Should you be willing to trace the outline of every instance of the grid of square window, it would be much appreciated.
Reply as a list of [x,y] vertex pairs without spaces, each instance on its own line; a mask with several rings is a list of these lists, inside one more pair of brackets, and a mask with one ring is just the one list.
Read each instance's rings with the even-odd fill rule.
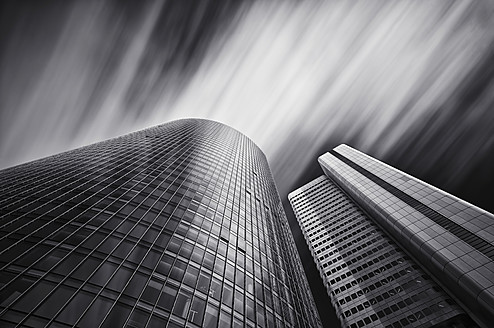
[[430,327],[440,322],[461,323],[465,313],[390,239],[367,216],[338,186],[324,175],[289,194],[289,199],[324,282],[342,325],[348,327]]
[[[341,145],[320,157],[319,161],[325,173],[345,189],[396,241],[413,256],[424,269],[464,308],[468,310],[473,319],[487,326],[494,318],[494,247],[494,241],[488,231],[494,231],[493,216],[444,192],[353,149],[345,145]],[[488,226],[486,222],[487,217],[492,217]],[[479,230],[482,225],[485,230]]]
[[216,122],[201,120],[180,120],[1,171],[0,230],[0,320],[2,327],[80,326],[85,327],[264,327],[319,327],[320,323],[269,168],[265,157],[253,142],[235,130]]
[[464,228],[476,234],[489,241],[494,241],[494,227],[492,223],[494,219],[494,215],[483,210],[437,188],[381,162],[348,146],[342,145],[335,149],[349,159],[383,180],[410,195],[427,206],[447,217]]

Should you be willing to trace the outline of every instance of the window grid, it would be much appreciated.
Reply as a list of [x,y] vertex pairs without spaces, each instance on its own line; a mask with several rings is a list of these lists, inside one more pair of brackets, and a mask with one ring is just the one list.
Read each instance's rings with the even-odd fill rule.
[[[395,325],[399,327],[406,325],[419,326],[431,326],[430,322],[439,316],[452,318],[464,312],[437,286],[427,277],[411,259],[400,250],[398,246],[383,233],[350,198],[327,177],[322,176],[291,193],[289,198],[304,235],[327,288],[330,298],[343,325],[350,327]],[[437,311],[423,313],[425,308],[432,308]],[[420,278],[420,284],[414,282]]]

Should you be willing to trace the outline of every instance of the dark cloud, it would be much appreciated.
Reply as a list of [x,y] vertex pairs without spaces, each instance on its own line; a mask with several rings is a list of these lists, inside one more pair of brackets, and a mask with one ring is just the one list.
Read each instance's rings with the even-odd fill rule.
[[413,174],[434,185],[489,211],[494,213],[494,204],[489,187],[494,183],[494,171],[490,168],[494,167],[494,106],[494,47],[489,45],[483,57],[476,66],[461,82],[444,103],[439,105],[439,110],[423,120],[416,122],[411,130],[402,136],[384,158],[387,162]]

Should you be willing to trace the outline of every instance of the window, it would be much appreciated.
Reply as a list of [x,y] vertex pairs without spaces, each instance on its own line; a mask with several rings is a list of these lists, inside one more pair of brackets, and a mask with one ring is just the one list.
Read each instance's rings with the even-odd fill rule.
[[66,275],[71,271],[80,263],[84,260],[83,256],[76,253],[72,253],[61,263],[55,268],[54,272],[58,273],[65,276]]
[[176,299],[175,305],[173,309],[173,313],[183,318],[186,318],[188,314],[191,301],[191,294],[187,292],[182,290],[178,295]]
[[146,287],[142,296],[142,300],[146,301],[153,305],[155,304],[161,292],[162,286],[163,288],[163,283],[153,279],[151,279]]
[[145,326],[146,323],[149,316],[149,314],[143,311],[136,309],[135,309],[133,313],[131,315],[129,319],[128,326],[133,327],[141,327]]
[[72,296],[76,289],[67,286],[61,285],[55,291],[41,306],[35,313],[38,315],[51,319],[65,303],[68,299]]
[[209,291],[209,285],[211,277],[210,275],[202,272],[201,273],[198,280],[197,289],[207,294]]
[[206,303],[205,300],[202,299],[196,296],[194,299],[192,303],[189,311],[188,320],[198,325],[201,325],[204,314],[204,311]]
[[[86,313],[84,315],[81,320],[78,324],[78,326],[89,327],[94,327],[98,325],[102,321],[104,317],[110,309],[114,301],[101,297],[97,297]],[[146,322],[144,319],[144,324]]]
[[232,307],[233,293],[233,288],[228,285],[224,285],[223,288],[222,303],[228,306],[228,307]]
[[92,300],[94,295],[83,291],[79,291],[64,309],[57,317],[56,319],[68,324],[73,325]]
[[178,260],[176,260],[176,261],[172,268],[170,273],[170,277],[180,282],[182,279],[184,275],[187,265],[185,262]]
[[230,321],[231,323],[231,315],[227,314],[227,313],[222,311],[220,315],[219,326],[219,328],[230,328],[231,326]]
[[158,301],[158,306],[168,311],[171,311],[175,298],[177,294],[177,291],[174,286],[170,285],[171,284],[166,284],[164,287],[163,292],[160,297]]
[[207,305],[205,316],[204,319],[203,327],[208,328],[210,328],[217,327],[218,315],[218,309],[214,306],[210,304]]
[[254,301],[253,299],[246,297],[245,300],[245,309],[247,318],[248,318],[251,320],[255,321]]
[[[14,305],[13,308],[20,311],[25,312],[30,312],[55,286],[55,284],[44,281],[42,281],[37,284]],[[17,293],[14,295],[18,295]]]
[[184,283],[189,286],[194,288],[196,284],[197,278],[199,274],[199,270],[189,265],[186,272],[185,271],[184,279]]
[[127,295],[136,298],[138,297],[145,285],[147,281],[147,276],[144,275],[138,272],[136,272],[124,292]]
[[242,293],[238,290],[235,290],[234,309],[240,313],[243,314],[244,312],[244,306],[243,308],[244,302],[244,297]]
[[117,267],[118,266],[107,261],[102,263],[102,264],[92,277],[91,277],[89,281],[97,285],[102,286],[106,283],[112,274],[113,274]]
[[215,278],[213,278],[209,292],[209,296],[219,301],[220,299],[222,286],[221,288],[221,282],[219,281]]
[[235,281],[236,285],[243,289],[244,287],[244,273],[237,268],[236,272]]

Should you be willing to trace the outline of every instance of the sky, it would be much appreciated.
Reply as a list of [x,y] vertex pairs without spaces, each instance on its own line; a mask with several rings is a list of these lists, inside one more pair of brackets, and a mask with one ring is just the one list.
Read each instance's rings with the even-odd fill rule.
[[[345,143],[489,211],[494,212],[492,185],[494,180],[494,3],[490,1],[310,1],[96,1],[1,1],[0,15],[0,169],[180,118],[199,117],[220,121],[246,134],[266,153],[304,262],[312,263],[286,199],[288,193],[321,174],[316,157],[341,143]],[[318,277],[313,266],[308,277]]]

